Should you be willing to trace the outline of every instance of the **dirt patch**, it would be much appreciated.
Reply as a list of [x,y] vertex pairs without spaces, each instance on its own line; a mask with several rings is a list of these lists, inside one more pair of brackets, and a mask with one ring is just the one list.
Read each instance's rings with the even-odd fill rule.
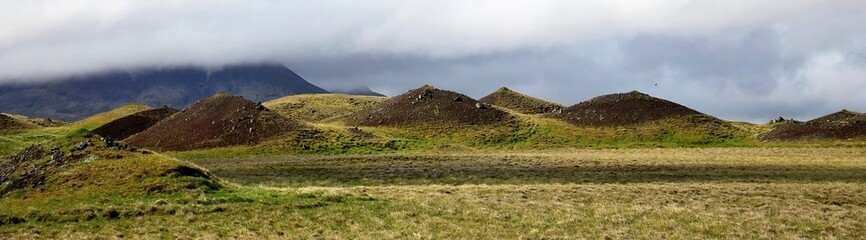
[[100,127],[93,130],[93,132],[101,136],[113,139],[121,140],[143,131],[151,127],[161,120],[180,111],[167,107],[163,107],[161,108],[147,110],[114,120]]
[[129,138],[125,141],[135,146],[161,151],[178,151],[239,145],[249,145],[257,143],[265,139],[295,130],[302,129],[306,126],[298,122],[284,117],[271,111],[260,104],[250,101],[239,96],[231,96],[223,94],[219,94],[203,100],[178,113],[164,119],[152,127]]
[[866,137],[866,114],[844,110],[821,117],[805,122],[788,122],[779,124],[771,131],[760,136],[762,140],[778,141],[795,140],[817,140],[862,138]]
[[538,114],[558,112],[560,110],[564,108],[564,106],[560,104],[525,95],[514,91],[504,87],[503,87],[494,92],[478,100],[481,102],[490,104],[514,110],[521,113],[528,114]]
[[625,93],[620,93],[600,96],[563,109],[561,113],[553,113],[548,115],[557,118],[562,119],[578,126],[595,126],[599,127],[612,126],[623,126],[670,118],[681,117],[685,117],[695,115],[706,115],[697,111],[670,101],[653,97],[636,91]]
[[426,85],[420,88],[411,90],[404,94],[396,96],[365,110],[348,115],[346,123],[359,126],[374,126],[437,123],[458,123],[472,125],[489,125],[503,122],[511,118],[509,114],[500,110],[493,108],[488,104],[482,103],[463,94],[438,89]]

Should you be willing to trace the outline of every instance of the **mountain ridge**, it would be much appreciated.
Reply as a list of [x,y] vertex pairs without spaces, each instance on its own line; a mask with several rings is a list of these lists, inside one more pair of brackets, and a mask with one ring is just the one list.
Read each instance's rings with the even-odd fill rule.
[[268,63],[229,65],[216,69],[199,66],[184,66],[108,71],[92,74],[59,78],[39,83],[0,85],[0,111],[36,117],[68,120],[78,120],[96,113],[102,112],[132,103],[139,103],[152,106],[168,106],[181,109],[218,92],[225,92],[261,102],[285,96],[307,93],[327,93],[329,92],[307,81],[288,68],[280,64]]

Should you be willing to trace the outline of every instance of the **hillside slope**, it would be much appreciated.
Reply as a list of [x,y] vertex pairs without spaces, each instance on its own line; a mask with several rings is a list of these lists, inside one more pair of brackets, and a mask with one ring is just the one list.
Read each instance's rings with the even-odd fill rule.
[[512,118],[509,114],[473,99],[465,95],[454,92],[437,89],[431,86],[425,86],[391,98],[381,103],[364,110],[349,115],[346,119],[348,124],[363,126],[409,125],[416,124],[447,124],[486,125],[500,123]]
[[563,105],[545,100],[533,97],[519,93],[504,87],[502,87],[496,91],[478,100],[481,102],[496,105],[517,111],[526,114],[537,114],[550,113],[564,108]]
[[388,98],[373,96],[360,96],[341,94],[300,94],[276,99],[263,103],[264,106],[286,117],[303,121],[314,122],[347,114],[365,109],[383,102]]
[[115,120],[105,124],[93,130],[93,132],[101,136],[117,140],[123,140],[137,133],[144,131],[163,119],[178,112],[178,110],[167,107],[161,107],[163,108],[152,109],[139,112]]
[[561,119],[579,126],[595,126],[597,127],[630,125],[669,118],[682,117],[693,115],[705,115],[697,111],[670,101],[650,96],[636,91],[625,93],[621,93],[605,95],[597,97],[591,99],[563,109],[561,113],[553,113],[549,115]]
[[262,140],[291,131],[306,128],[302,123],[286,118],[273,112],[261,105],[238,96],[231,96],[223,94],[219,94],[203,100],[182,111],[163,120],[148,129],[133,136],[125,141],[135,146],[162,151],[174,151],[240,145],[255,144]]
[[866,114],[845,110],[837,112],[805,122],[792,122],[780,123],[772,130],[760,136],[762,140],[782,141],[803,140],[820,140],[841,139],[866,138]]

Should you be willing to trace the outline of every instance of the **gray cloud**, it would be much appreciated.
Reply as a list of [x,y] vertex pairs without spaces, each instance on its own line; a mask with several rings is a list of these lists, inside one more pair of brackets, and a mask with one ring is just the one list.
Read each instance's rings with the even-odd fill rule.
[[501,1],[243,1],[221,0],[159,1],[36,0],[30,1],[0,1],[0,83],[49,80],[54,77],[115,69],[193,64],[209,66],[258,61],[280,61],[314,83],[330,88],[364,84],[391,96],[426,83],[480,97],[502,85],[569,105],[605,93],[638,90],[678,102],[727,119],[762,121],[779,115],[807,119],[844,108],[866,111],[866,63],[866,5],[859,1],[780,0],[753,1],[692,1],[670,0],[639,1]]

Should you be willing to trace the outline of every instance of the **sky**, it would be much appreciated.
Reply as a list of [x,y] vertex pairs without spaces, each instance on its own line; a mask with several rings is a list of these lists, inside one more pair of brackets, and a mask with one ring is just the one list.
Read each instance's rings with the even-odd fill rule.
[[185,65],[216,67],[237,63],[280,62],[315,84],[330,89],[364,86],[391,96],[427,84],[479,98],[503,86],[531,95],[569,105],[600,95],[635,90],[673,101],[724,119],[761,122],[778,117],[806,120],[843,109],[866,112],[866,1],[760,0],[603,0],[548,0],[514,1],[510,0],[362,1],[273,1],[191,0],[187,1],[135,0],[0,0],[0,83],[50,81],[54,78],[113,70]]

